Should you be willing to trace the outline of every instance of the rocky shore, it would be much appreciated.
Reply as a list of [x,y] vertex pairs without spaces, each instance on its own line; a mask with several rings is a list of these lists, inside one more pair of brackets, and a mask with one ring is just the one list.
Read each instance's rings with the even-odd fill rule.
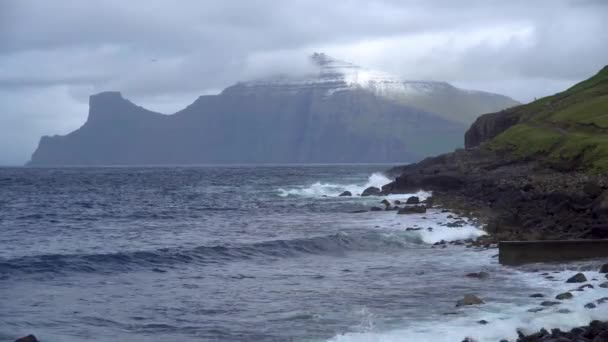
[[382,187],[382,194],[410,193],[422,190],[432,191],[434,203],[454,210],[463,215],[476,217],[486,224],[486,230],[497,240],[540,240],[586,238],[608,238],[608,177],[603,174],[592,174],[580,171],[560,171],[550,168],[535,160],[515,161],[504,155],[476,147],[426,159],[419,163],[391,169],[389,173],[396,176],[395,181]]

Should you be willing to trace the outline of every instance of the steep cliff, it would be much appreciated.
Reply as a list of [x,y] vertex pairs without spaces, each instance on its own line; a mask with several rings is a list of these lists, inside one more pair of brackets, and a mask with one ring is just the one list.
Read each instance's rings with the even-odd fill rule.
[[[238,83],[215,95],[202,96],[186,108],[172,115],[162,115],[134,105],[116,91],[91,96],[88,120],[81,128],[65,136],[43,137],[29,164],[34,165],[143,165],[237,163],[333,163],[414,161],[423,157],[449,151],[462,145],[462,135],[466,127],[459,113],[471,107],[501,109],[516,102],[504,96],[462,90],[441,82],[406,81],[333,59],[323,54],[314,54],[311,59],[318,73],[304,77],[278,77]],[[424,99],[431,104],[415,106],[416,100]],[[438,112],[428,110],[440,105],[446,110]]]

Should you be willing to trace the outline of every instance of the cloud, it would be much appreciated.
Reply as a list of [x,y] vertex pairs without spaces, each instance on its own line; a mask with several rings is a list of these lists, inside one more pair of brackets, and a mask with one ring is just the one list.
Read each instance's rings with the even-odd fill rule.
[[[28,159],[41,134],[65,133],[79,127],[86,117],[88,94],[105,90],[119,90],[136,103],[167,113],[175,112],[202,94],[214,93],[235,82],[278,74],[299,74],[309,72],[307,55],[315,51],[324,51],[338,58],[412,79],[446,80],[460,86],[500,92],[524,101],[552,93],[591,75],[608,62],[608,2],[588,0],[491,1],[411,0],[350,0],[331,2],[320,0],[275,1],[271,0],[233,1],[218,0],[169,2],[164,0],[128,1],[118,0],[88,1],[0,0],[0,100],[5,104],[0,115],[0,135],[11,147],[0,147],[0,163],[22,163]],[[13,134],[18,126],[20,135]]]

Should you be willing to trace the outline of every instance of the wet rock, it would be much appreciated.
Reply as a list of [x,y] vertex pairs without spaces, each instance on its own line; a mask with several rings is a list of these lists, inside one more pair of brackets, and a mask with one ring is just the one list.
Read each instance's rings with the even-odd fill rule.
[[565,309],[560,309],[556,312],[558,313],[567,314],[567,313],[571,313],[572,311],[568,309],[567,309],[563,308]]
[[419,197],[415,196],[411,196],[406,200],[406,204],[419,204],[420,202],[420,201]]
[[380,195],[381,191],[380,189],[376,187],[371,186],[367,188],[362,192],[361,196],[365,197],[366,196],[376,196]]
[[352,196],[352,193],[349,191],[345,191],[343,192],[338,196],[343,197]]
[[354,211],[349,212],[351,213],[364,213],[368,211],[366,210],[356,210]]
[[481,271],[483,272],[475,272],[466,274],[466,277],[481,279],[485,279],[489,277],[489,273],[485,272]]
[[15,342],[38,342],[38,340],[35,336],[30,334],[24,337],[18,338],[20,339],[15,340]]
[[565,293],[558,294],[555,298],[559,300],[562,300],[569,299],[573,298],[573,295],[569,292],[563,292]]
[[454,228],[455,227],[463,227],[466,223],[465,221],[461,220],[456,220],[458,221],[451,222],[445,225],[448,227]]
[[587,280],[587,279],[583,273],[578,273],[573,276],[569,278],[566,282],[569,283],[579,283],[586,282]]
[[482,320],[477,321],[478,324],[485,325],[489,323],[488,321],[482,319]]
[[379,207],[372,207],[371,206],[370,211],[382,211],[383,209]]
[[483,300],[476,296],[471,294],[468,294],[463,297],[463,299],[457,301],[456,306],[457,307],[467,306],[472,305],[477,305],[486,303]]
[[427,210],[425,206],[412,206],[408,207],[405,207],[400,209],[397,213],[400,214],[413,214],[426,213],[426,209]]
[[608,282],[604,282],[600,284],[599,287],[604,288],[608,288]]
[[380,203],[385,205],[387,208],[391,206],[390,200],[389,202],[387,199],[385,199],[380,202]]
[[598,304],[602,304],[606,302],[608,302],[608,297],[603,297],[596,300],[597,305]]
[[403,203],[399,200],[395,200],[394,203],[397,205],[399,205]]
[[594,286],[590,284],[585,284],[580,286],[576,289],[579,291],[583,291],[587,288],[592,289],[594,288]]
[[588,309],[591,309],[596,308],[596,305],[593,303],[586,303],[584,307]]
[[608,273],[608,263],[607,263],[605,264],[604,264],[600,267],[599,272],[600,273]]
[[544,301],[539,304],[542,306],[548,307],[557,305],[561,304],[560,302],[552,301]]
[[535,307],[537,308],[532,308],[527,310],[528,312],[532,312],[534,313],[539,312],[544,310],[546,308],[539,307]]
[[538,293],[536,293],[529,296],[532,298],[543,298],[544,296],[545,295]]
[[598,197],[602,194],[603,190],[603,189],[599,183],[593,181],[589,181],[583,185],[583,189],[582,189],[585,194],[594,199]]

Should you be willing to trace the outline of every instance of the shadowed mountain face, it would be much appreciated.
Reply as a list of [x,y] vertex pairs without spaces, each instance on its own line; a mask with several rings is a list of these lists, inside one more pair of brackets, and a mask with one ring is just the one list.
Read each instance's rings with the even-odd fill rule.
[[[320,69],[315,77],[295,79],[281,78],[239,83],[226,89],[219,95],[201,96],[190,106],[172,115],[164,115],[146,110],[125,99],[117,92],[106,92],[91,96],[88,120],[81,128],[65,136],[43,137],[29,165],[136,165],[242,163],[308,163],[395,162],[412,161],[422,157],[451,150],[462,145],[462,136],[466,127],[461,119],[449,119],[449,112],[435,113],[421,106],[407,105],[406,97],[435,99],[441,101],[442,88],[449,87],[470,97],[470,104],[487,93],[461,91],[445,83],[399,81],[384,74],[370,72],[350,64],[333,60],[322,54],[314,54],[312,59]],[[503,102],[495,110],[508,106]],[[488,93],[491,98],[504,97]]]

